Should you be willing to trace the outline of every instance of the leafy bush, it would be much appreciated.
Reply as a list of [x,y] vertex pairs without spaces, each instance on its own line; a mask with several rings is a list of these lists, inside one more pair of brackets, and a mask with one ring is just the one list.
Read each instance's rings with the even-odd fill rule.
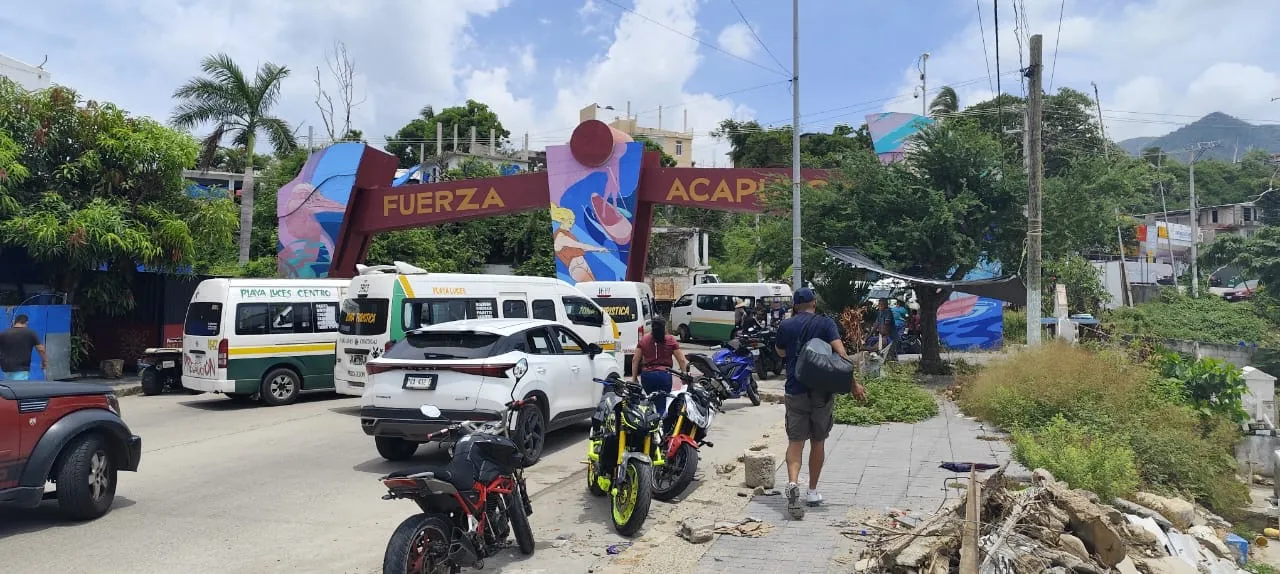
[[1194,298],[1179,295],[1168,289],[1160,300],[1112,310],[1104,314],[1103,320],[1117,333],[1181,340],[1193,340],[1210,343],[1235,344],[1242,342],[1270,346],[1280,344],[1275,325],[1262,316],[1253,302],[1230,303],[1219,297],[1209,296]]
[[[1091,456],[1105,451],[1122,458],[1127,450],[1144,488],[1193,499],[1223,513],[1247,502],[1247,488],[1235,479],[1236,465],[1232,452],[1239,435],[1230,418],[1209,408],[1207,412],[1194,407],[1190,389],[1181,380],[1162,376],[1156,369],[1130,359],[1124,351],[1110,348],[1092,351],[1080,346],[1052,343],[1016,354],[1008,360],[990,364],[962,385],[959,403],[965,412],[1015,433],[1015,458],[1028,467],[1073,464],[1074,469],[1048,467],[1075,487],[1108,476],[1124,476],[1125,471],[1098,463]],[[1053,453],[1068,444],[1079,452]],[[1121,487],[1104,485],[1098,488],[1115,491]],[[1128,448],[1117,448],[1122,441]]]
[[1158,357],[1155,362],[1163,377],[1180,384],[1183,388],[1183,394],[1195,408],[1205,415],[1221,415],[1234,422],[1244,422],[1249,417],[1243,408],[1242,397],[1248,391],[1241,369],[1227,362],[1213,358],[1188,359],[1177,353],[1167,352]]
[[1070,422],[1058,414],[1047,426],[1035,432],[1021,431],[1014,433],[1013,456],[1027,468],[1046,468],[1057,478],[1066,482],[1073,487],[1093,491],[1105,500],[1132,493],[1141,482],[1134,460],[1134,454],[1125,437],[1114,435],[1099,435],[1084,426]]
[[847,394],[836,396],[834,419],[838,424],[873,425],[888,422],[900,422],[913,423],[938,415],[938,406],[933,394],[915,384],[912,369],[901,367],[887,367],[879,377],[866,381],[867,401],[863,404]]
[[1015,311],[1006,309],[1003,314],[1003,332],[1004,342],[1006,345],[1015,344],[1026,344],[1026,339],[1027,314],[1025,310],[1019,310]]

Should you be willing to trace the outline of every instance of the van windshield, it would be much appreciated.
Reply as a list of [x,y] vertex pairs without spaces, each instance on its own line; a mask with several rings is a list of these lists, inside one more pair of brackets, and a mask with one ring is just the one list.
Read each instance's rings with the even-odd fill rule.
[[191,302],[187,310],[184,329],[184,335],[208,337],[217,336],[220,332],[222,308],[222,303],[210,302]]
[[639,317],[638,303],[636,299],[617,298],[607,297],[598,297],[593,299],[602,309],[612,317],[615,322],[622,323],[628,323],[637,321]]
[[491,357],[494,346],[502,337],[496,334],[467,331],[430,331],[407,333],[405,339],[396,344],[384,356],[391,359],[416,360],[473,359]]
[[388,299],[365,298],[343,299],[339,322],[339,332],[344,335],[372,336],[386,334],[390,303]]

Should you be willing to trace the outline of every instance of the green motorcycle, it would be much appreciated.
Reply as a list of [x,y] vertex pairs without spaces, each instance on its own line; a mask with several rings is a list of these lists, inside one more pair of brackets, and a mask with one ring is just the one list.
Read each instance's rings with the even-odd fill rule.
[[648,515],[653,493],[653,467],[665,464],[662,448],[661,419],[652,401],[652,396],[637,383],[626,381],[615,374],[606,379],[595,379],[606,388],[592,421],[592,433],[588,445],[588,489],[595,496],[609,495],[611,499],[611,512],[615,531],[624,536],[633,536],[639,532]]

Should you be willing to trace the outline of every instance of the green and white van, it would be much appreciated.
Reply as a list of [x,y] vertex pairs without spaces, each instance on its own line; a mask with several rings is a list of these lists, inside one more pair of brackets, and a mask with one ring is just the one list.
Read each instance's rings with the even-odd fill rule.
[[345,279],[208,279],[198,286],[187,309],[184,329],[182,383],[187,389],[224,394],[237,399],[260,397],[263,403],[272,406],[293,403],[302,392],[330,390],[334,387],[335,344],[338,336],[339,310],[349,282]]
[[786,309],[791,306],[792,291],[788,285],[777,283],[709,283],[692,286],[673,303],[670,314],[669,330],[679,336],[682,341],[724,341],[729,339],[734,327],[738,305],[744,303],[747,309],[768,309],[776,302]]
[[532,318],[560,322],[588,343],[595,343],[621,361],[620,332],[615,322],[596,303],[570,284],[555,278],[477,274],[431,273],[402,261],[392,265],[358,266],[359,275],[351,280],[341,308],[334,380],[337,393],[362,396],[369,380],[364,361],[379,357],[409,331],[422,327],[458,320],[497,318]]

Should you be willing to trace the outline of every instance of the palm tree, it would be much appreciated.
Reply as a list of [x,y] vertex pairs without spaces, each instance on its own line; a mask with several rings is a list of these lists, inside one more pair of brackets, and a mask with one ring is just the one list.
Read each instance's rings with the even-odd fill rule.
[[[201,64],[204,75],[193,78],[176,90],[173,97],[180,100],[170,121],[179,128],[190,129],[203,124],[213,124],[215,129],[203,140],[199,163],[201,168],[207,167],[213,162],[220,143],[226,135],[231,135],[233,144],[244,148],[248,159],[253,157],[258,132],[264,133],[277,152],[291,151],[297,147],[296,139],[285,121],[269,114],[279,99],[282,81],[291,73],[288,68],[268,62],[261,65],[251,82],[240,68],[225,52],[205,57]],[[252,162],[246,162],[240,209],[239,262],[242,266],[249,261],[254,205],[254,170]]]
[[930,104],[929,109],[929,115],[935,119],[941,119],[943,116],[956,113],[959,109],[958,97],[954,89],[949,86],[943,86]]

